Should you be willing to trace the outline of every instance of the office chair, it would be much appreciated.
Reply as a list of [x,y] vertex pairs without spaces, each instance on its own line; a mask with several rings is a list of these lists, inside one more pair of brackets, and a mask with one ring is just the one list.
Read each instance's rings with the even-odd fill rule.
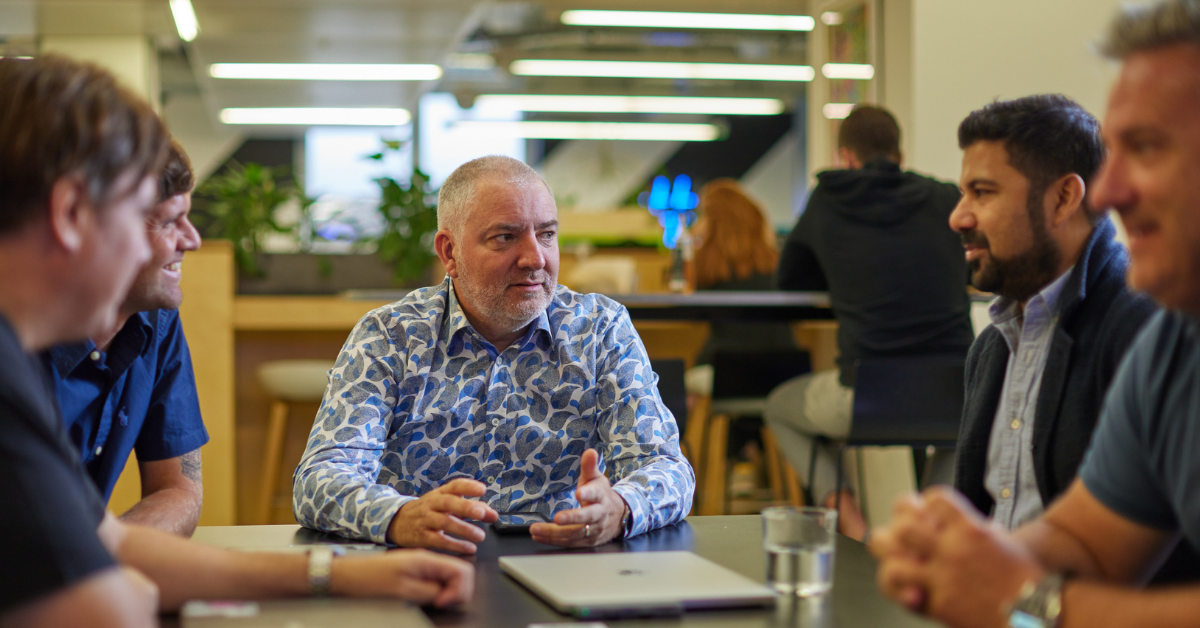
[[[850,432],[838,451],[837,469],[838,507],[843,483],[843,456],[846,448],[867,446],[952,447],[957,443],[963,406],[965,357],[960,354],[927,354],[881,358],[865,358],[858,361]],[[811,494],[811,482],[815,469],[817,443],[829,439],[814,439],[809,472],[809,499],[816,497]],[[921,477],[928,476],[928,463]]]

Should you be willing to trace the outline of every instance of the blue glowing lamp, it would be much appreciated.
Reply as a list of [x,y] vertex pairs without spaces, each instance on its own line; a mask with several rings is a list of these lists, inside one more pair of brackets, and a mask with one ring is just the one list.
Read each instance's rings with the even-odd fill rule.
[[653,180],[650,192],[639,195],[639,203],[647,207],[650,212],[657,217],[660,225],[664,228],[663,243],[669,249],[675,248],[685,228],[695,221],[694,209],[698,206],[698,195],[691,190],[691,178],[683,174],[676,176],[673,185],[666,176],[658,176]]

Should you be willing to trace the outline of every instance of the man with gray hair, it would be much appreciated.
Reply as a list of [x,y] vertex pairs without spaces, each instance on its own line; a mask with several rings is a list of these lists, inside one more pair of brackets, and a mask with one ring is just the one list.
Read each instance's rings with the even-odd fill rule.
[[1200,585],[1138,589],[1180,538],[1200,547],[1200,456],[1200,399],[1195,382],[1200,381],[1200,207],[1200,13],[1200,0],[1169,0],[1125,10],[1113,23],[1103,51],[1124,64],[1110,97],[1102,133],[1108,154],[1091,187],[1090,207],[1116,209],[1129,233],[1131,263],[1127,276],[1131,289],[1147,293],[1167,309],[1150,319],[1117,372],[1079,476],[1045,514],[1009,535],[984,520],[961,495],[943,488],[898,502],[892,525],[873,536],[872,549],[880,559],[878,581],[886,595],[952,626],[1035,627],[1195,626],[1200,615]]
[[294,512],[306,527],[379,542],[473,554],[486,533],[468,521],[496,522],[501,513],[539,513],[548,521],[531,526],[533,539],[559,546],[592,546],[678,522],[689,512],[696,478],[681,453],[677,424],[659,396],[646,352],[623,306],[599,294],[578,294],[558,284],[557,210],[549,187],[530,166],[505,156],[488,156],[463,164],[446,180],[439,194],[436,251],[448,275],[440,285],[414,291],[397,302],[368,313],[351,334],[334,367],[304,455],[294,477]]

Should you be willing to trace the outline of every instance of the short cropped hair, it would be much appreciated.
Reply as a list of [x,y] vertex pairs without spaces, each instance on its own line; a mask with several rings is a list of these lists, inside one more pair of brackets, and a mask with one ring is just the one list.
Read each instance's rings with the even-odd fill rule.
[[499,179],[512,184],[535,183],[543,186],[549,191],[549,186],[537,171],[522,161],[504,155],[490,155],[469,161],[458,167],[445,181],[439,191],[437,211],[438,225],[439,230],[445,229],[456,235],[461,233],[470,206],[474,203],[475,189],[479,181],[491,179]]
[[848,148],[860,162],[866,163],[882,156],[898,162],[900,158],[900,129],[896,120],[892,113],[882,107],[859,104],[854,107],[850,113],[841,123],[838,134],[838,148]]
[[[1007,151],[1009,164],[1030,182],[1029,198],[1031,205],[1043,196],[1049,184],[1072,172],[1089,183],[1099,169],[1105,157],[1105,148],[1101,139],[1099,122],[1080,105],[1064,95],[1035,95],[1011,100],[996,101],[969,114],[958,127],[959,148],[964,149],[979,141],[1001,141]],[[1102,216],[1089,213],[1090,218],[1097,220]]]
[[159,177],[159,196],[158,201],[162,202],[174,196],[191,192],[194,187],[194,174],[187,154],[176,140],[172,139],[169,144],[167,161]]
[[1111,23],[1105,38],[1100,44],[1099,49],[1105,56],[1117,60],[1123,60],[1136,53],[1176,44],[1187,43],[1200,47],[1200,0],[1165,0],[1147,5],[1126,5]]
[[131,193],[144,178],[159,175],[167,154],[168,136],[160,119],[145,101],[119,85],[112,74],[94,65],[73,61],[61,56],[47,55],[31,59],[0,58],[0,234],[9,234],[34,221],[45,212],[54,183],[65,177],[77,178],[84,186],[89,201],[101,211],[120,196]]

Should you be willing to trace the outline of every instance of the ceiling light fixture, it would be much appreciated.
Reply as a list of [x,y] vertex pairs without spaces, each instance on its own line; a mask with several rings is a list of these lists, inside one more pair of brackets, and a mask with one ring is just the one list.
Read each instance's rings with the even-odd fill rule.
[[847,117],[853,109],[855,105],[854,103],[828,103],[822,107],[823,115],[828,119],[843,119]]
[[872,65],[866,64],[852,64],[828,63],[822,66],[822,73],[826,78],[833,79],[844,79],[867,80],[872,79],[874,75],[874,69]]
[[516,75],[645,78],[734,80],[793,81],[811,81],[816,74],[812,66],[796,65],[704,63],[625,61],[525,59],[512,62],[510,72]]
[[830,26],[841,25],[843,22],[843,17],[841,13],[829,11],[821,14],[821,21],[825,24]]
[[816,21],[810,16],[796,15],[742,14],[641,11],[577,10],[567,10],[561,14],[561,23],[570,25],[657,28],[802,31],[812,31]]
[[191,42],[196,38],[200,30],[197,18],[194,9],[190,0],[170,0],[170,9],[180,37],[184,42]]
[[640,113],[759,115],[775,115],[783,112],[784,104],[781,100],[770,98],[667,97],[651,96],[544,95],[529,94],[487,94],[476,97],[474,107],[491,110],[539,112]]
[[617,122],[571,122],[527,121],[505,122],[471,121],[460,121],[451,126],[453,133],[478,137],[482,136],[536,139],[543,139],[665,141],[711,141],[719,139],[721,133],[717,126],[710,124],[637,123]]
[[217,63],[210,66],[209,73],[213,78],[233,79],[357,81],[417,81],[436,80],[442,76],[442,68],[433,64],[339,64],[267,63]]
[[220,119],[224,124],[247,125],[277,125],[332,126],[350,125],[357,126],[400,126],[410,122],[411,116],[407,110],[399,108],[227,108],[220,111]]

